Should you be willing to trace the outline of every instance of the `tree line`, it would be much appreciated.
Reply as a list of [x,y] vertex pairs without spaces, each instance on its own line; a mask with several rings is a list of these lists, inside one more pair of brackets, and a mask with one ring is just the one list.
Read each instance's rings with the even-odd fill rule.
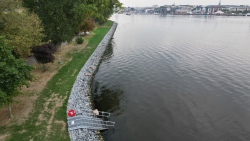
[[53,62],[54,57],[48,54],[55,52],[55,46],[63,42],[72,40],[72,39],[77,33],[89,31],[93,29],[96,23],[100,24],[104,24],[113,13],[114,7],[120,7],[123,5],[117,0],[59,0],[0,0],[0,72],[0,108],[4,105],[9,105],[10,111],[10,117],[11,115],[11,109],[10,105],[13,101],[13,97],[19,93],[18,91],[21,86],[28,85],[27,81],[33,80],[31,73],[32,67],[27,65],[24,60],[26,58],[32,53],[39,57],[43,57],[46,56],[52,60],[49,61],[36,59],[41,63]]

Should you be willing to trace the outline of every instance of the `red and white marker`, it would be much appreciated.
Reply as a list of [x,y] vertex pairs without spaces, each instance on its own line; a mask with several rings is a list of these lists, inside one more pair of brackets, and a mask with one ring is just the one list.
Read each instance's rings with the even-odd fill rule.
[[72,109],[68,111],[68,116],[70,117],[74,117],[76,115],[76,111]]

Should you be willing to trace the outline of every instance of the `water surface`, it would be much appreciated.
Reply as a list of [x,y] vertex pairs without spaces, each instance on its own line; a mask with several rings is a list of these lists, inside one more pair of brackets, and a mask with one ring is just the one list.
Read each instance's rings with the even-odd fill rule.
[[110,119],[116,122],[115,127],[115,132],[105,136],[106,141],[222,141],[250,141],[250,40],[250,17],[237,17],[173,16],[145,15],[115,15],[111,18],[119,23],[113,39],[103,58],[102,62],[96,75],[93,81],[93,94],[95,98],[96,107],[100,110],[109,111],[114,115]]

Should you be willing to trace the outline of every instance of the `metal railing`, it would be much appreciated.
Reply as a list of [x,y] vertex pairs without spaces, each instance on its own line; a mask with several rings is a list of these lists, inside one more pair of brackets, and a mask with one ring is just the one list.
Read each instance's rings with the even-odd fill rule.
[[78,115],[74,117],[69,117],[68,120],[68,130],[73,130],[81,128],[83,128],[97,130],[106,130],[110,128],[114,128],[115,122],[109,121],[104,121],[100,118],[92,117],[87,117],[82,115]]

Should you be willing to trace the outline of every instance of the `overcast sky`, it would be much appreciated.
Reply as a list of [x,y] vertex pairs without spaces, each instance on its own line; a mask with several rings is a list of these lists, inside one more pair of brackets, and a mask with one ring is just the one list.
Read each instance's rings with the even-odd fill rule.
[[[126,7],[130,6],[131,7],[136,7],[149,6],[156,5],[160,6],[165,5],[172,5],[174,2],[177,5],[183,5],[187,4],[194,5],[216,5],[218,4],[220,0],[120,0],[124,5]],[[250,5],[250,0],[221,0],[221,4],[224,5]]]

